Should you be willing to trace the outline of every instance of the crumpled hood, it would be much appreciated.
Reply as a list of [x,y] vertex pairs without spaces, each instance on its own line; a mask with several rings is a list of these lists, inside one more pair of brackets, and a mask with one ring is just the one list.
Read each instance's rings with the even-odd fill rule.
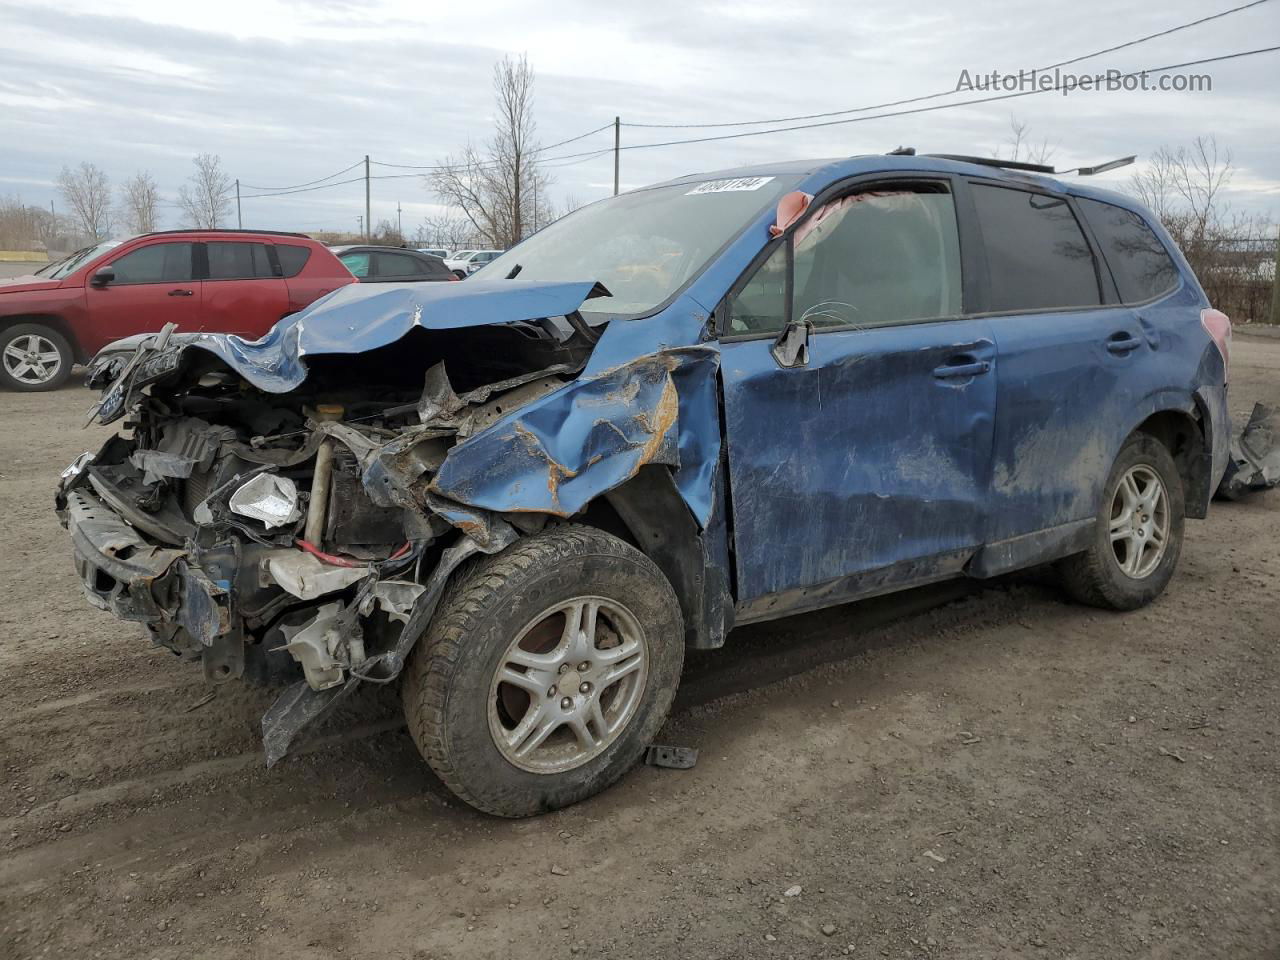
[[[490,281],[469,280],[461,283],[428,282],[381,284],[349,284],[320,299],[301,312],[278,322],[261,340],[247,341],[235,335],[204,333],[174,336],[173,343],[214,353],[251,384],[267,392],[283,393],[298,387],[308,375],[303,358],[314,355],[363,353],[395,343],[416,327],[427,329],[450,329],[564,316],[578,309],[586,299],[603,291],[595,281],[565,282],[504,280]],[[110,344],[103,352],[116,352],[134,347],[143,338],[136,337]]]

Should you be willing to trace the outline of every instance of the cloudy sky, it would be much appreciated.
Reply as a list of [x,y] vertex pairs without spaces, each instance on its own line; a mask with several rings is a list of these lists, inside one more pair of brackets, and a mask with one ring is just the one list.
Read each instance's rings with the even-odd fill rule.
[[[147,169],[171,201],[199,152],[216,153],[247,195],[323,178],[370,156],[381,164],[433,164],[468,141],[482,142],[491,132],[491,68],[505,53],[526,53],[537,74],[536,116],[541,143],[552,144],[622,118],[625,123],[719,123],[829,112],[955,89],[961,72],[1013,71],[1063,61],[1238,6],[1246,0],[1076,0],[1035,4],[998,0],[977,6],[927,0],[908,5],[896,0],[690,3],[685,0],[439,3],[416,0],[225,0],[215,3],[152,0],[0,2],[0,191],[46,207],[57,196],[52,183],[62,165],[92,160],[117,181]],[[1052,162],[1062,168],[1182,144],[1212,133],[1237,166],[1229,198],[1236,207],[1280,223],[1280,51],[1189,69],[1212,76],[1212,92],[1052,93],[898,117],[697,144],[625,150],[621,158],[624,189],[685,173],[772,159],[882,152],[904,143],[927,151],[992,155],[1006,140],[1012,113],[1055,147]],[[1078,71],[1135,70],[1280,45],[1280,0],[1065,68]],[[354,229],[364,201],[363,182],[296,194],[243,200],[245,226],[288,229]],[[407,233],[436,205],[418,176],[373,181],[373,218],[394,218],[400,202]],[[612,192],[612,155],[557,161],[555,193],[587,202]],[[765,127],[705,129],[622,128],[625,147]],[[610,129],[544,154],[559,157],[613,145]],[[405,174],[404,168],[375,165],[377,175]],[[963,93],[921,106],[981,96]],[[166,225],[177,226],[179,213],[169,206]]]

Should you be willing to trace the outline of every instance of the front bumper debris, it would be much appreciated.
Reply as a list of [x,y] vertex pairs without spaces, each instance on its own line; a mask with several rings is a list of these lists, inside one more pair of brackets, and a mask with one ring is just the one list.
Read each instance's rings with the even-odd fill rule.
[[172,603],[176,596],[171,572],[186,556],[185,550],[155,546],[146,541],[95,496],[83,490],[73,490],[66,495],[65,519],[74,547],[74,561],[89,603],[122,619],[156,625],[173,616]]

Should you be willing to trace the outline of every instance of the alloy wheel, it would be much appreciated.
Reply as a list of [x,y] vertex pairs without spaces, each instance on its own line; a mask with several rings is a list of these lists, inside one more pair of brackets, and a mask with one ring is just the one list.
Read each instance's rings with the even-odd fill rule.
[[1116,560],[1122,572],[1133,579],[1143,579],[1155,571],[1165,554],[1169,543],[1170,521],[1169,498],[1163,482],[1157,472],[1145,464],[1138,464],[1127,470],[1121,479],[1114,496],[1110,514],[1110,539]]
[[22,334],[10,340],[4,347],[1,355],[7,373],[15,380],[25,384],[38,385],[54,380],[62,367],[63,359],[56,345],[46,338],[37,334]]
[[577,768],[603,752],[626,729],[642,699],[648,671],[648,645],[638,620],[622,603],[598,597],[575,597],[545,611],[519,632],[502,657],[492,681],[489,704],[489,728],[495,744],[506,759],[516,767],[535,773],[561,773]]

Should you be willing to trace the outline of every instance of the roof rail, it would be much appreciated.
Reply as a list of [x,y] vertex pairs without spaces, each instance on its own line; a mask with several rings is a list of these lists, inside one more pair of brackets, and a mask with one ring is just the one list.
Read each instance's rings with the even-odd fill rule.
[[189,228],[187,229],[179,229],[151,231],[144,235],[226,233],[241,234],[283,236],[308,239],[307,235],[303,233],[273,230],[260,230],[229,228]]
[[950,154],[932,153],[925,156],[1000,168],[1053,175],[1057,172],[1053,166],[1013,160],[1004,160],[997,158],[979,157]]

